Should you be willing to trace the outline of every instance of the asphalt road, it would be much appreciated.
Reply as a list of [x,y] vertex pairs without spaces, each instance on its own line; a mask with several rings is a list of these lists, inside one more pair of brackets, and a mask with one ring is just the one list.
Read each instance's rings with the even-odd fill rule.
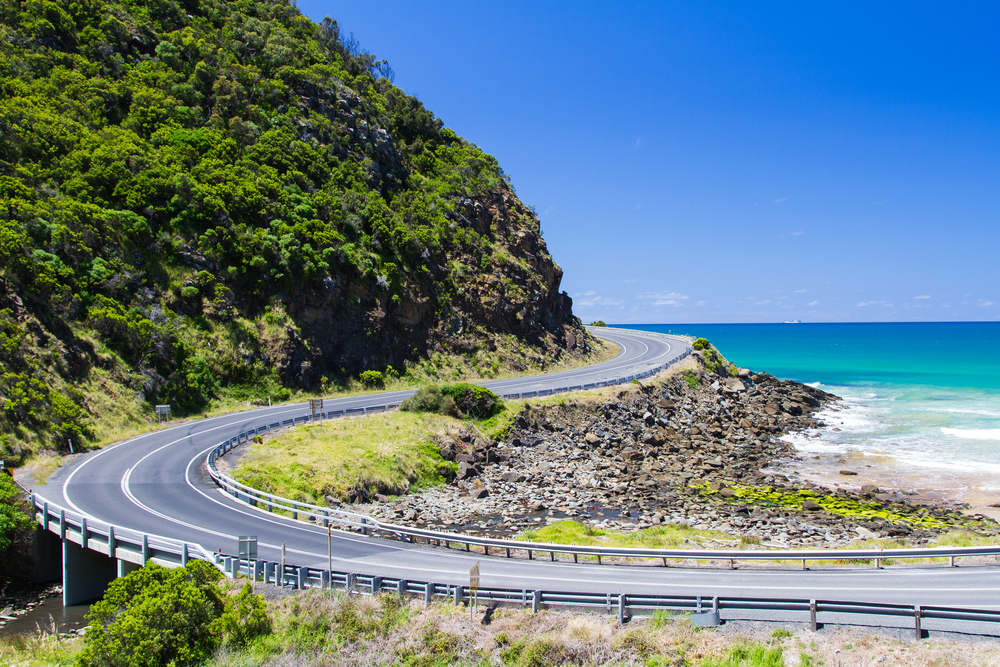
[[[604,593],[799,598],[992,608],[1000,608],[1000,566],[898,566],[877,570],[873,568],[796,570],[727,569],[575,564],[514,560],[334,532],[333,557],[335,570],[467,586],[469,567],[480,560],[483,586]],[[188,422],[113,445],[74,460],[53,473],[47,484],[34,489],[40,496],[96,520],[133,530],[200,544],[209,551],[236,552],[238,535],[258,535],[260,558],[278,561],[281,543],[287,543],[288,563],[325,569],[327,562],[327,535],[325,529],[266,513],[238,502],[215,487],[205,470],[205,453],[219,442],[241,431],[307,413],[306,404],[278,406]],[[520,393],[606,380],[646,371],[684,353],[687,341],[602,328],[594,333],[620,344],[623,352],[615,359],[585,369],[484,383],[498,393]],[[324,410],[348,409],[400,401],[413,392],[394,392],[325,401]]]

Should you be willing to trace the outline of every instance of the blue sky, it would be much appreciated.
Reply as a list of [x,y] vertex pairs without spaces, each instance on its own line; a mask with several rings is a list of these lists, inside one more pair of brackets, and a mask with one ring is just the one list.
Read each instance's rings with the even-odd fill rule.
[[581,319],[621,323],[827,321],[1000,320],[1000,105],[1000,5],[985,3],[875,3],[531,2],[369,1],[347,3],[301,0],[298,7],[317,21],[328,15],[395,70],[397,85],[417,96],[453,130],[497,157],[524,202],[536,206],[549,249],[565,272],[563,283]]

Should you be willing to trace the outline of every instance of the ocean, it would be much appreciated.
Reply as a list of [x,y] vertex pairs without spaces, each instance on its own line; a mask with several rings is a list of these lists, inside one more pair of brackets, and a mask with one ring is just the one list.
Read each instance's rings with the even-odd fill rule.
[[[785,466],[790,475],[847,488],[866,483],[971,503],[974,508],[985,510],[1000,500],[1000,322],[953,323],[705,324],[621,325],[626,328],[705,337],[736,365],[813,385],[844,398],[836,408],[819,414],[828,427],[788,437],[802,455],[802,460]],[[839,475],[844,468],[860,473],[855,477]]]

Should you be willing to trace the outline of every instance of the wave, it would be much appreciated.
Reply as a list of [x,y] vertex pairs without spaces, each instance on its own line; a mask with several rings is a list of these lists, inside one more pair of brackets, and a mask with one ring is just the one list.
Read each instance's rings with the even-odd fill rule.
[[962,429],[942,427],[941,432],[948,435],[976,440],[996,440],[1000,441],[1000,429]]

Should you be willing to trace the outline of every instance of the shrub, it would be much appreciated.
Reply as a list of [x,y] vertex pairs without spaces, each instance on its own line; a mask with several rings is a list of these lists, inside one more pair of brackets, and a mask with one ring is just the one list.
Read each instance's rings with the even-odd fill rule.
[[19,489],[10,477],[0,472],[0,553],[11,546],[14,533],[18,530],[26,530],[32,527],[33,521],[27,510],[26,502]]
[[361,373],[359,378],[363,386],[370,388],[382,389],[385,385],[385,380],[381,372],[369,370]]
[[464,383],[446,385],[441,388],[442,394],[451,397],[461,413],[476,420],[483,420],[494,416],[503,410],[503,403],[499,397],[489,389],[475,385]]
[[694,341],[692,345],[695,350],[703,350],[710,349],[712,346],[708,339],[700,337]]
[[590,326],[599,327],[607,327],[607,325],[605,321],[601,320],[597,320],[590,322]]
[[237,596],[225,596],[216,584],[222,575],[210,565],[201,561],[191,561],[186,568],[167,569],[152,563],[111,583],[104,598],[91,607],[83,648],[78,657],[79,664],[105,667],[176,666],[201,664],[221,645],[242,646],[253,637],[270,631],[263,599],[253,594],[248,582]]
[[404,411],[425,412],[435,412],[451,416],[464,415],[476,420],[483,420],[494,416],[503,410],[503,403],[497,395],[488,389],[470,384],[460,383],[441,387],[431,386],[421,387],[415,394],[401,404],[400,409]]

